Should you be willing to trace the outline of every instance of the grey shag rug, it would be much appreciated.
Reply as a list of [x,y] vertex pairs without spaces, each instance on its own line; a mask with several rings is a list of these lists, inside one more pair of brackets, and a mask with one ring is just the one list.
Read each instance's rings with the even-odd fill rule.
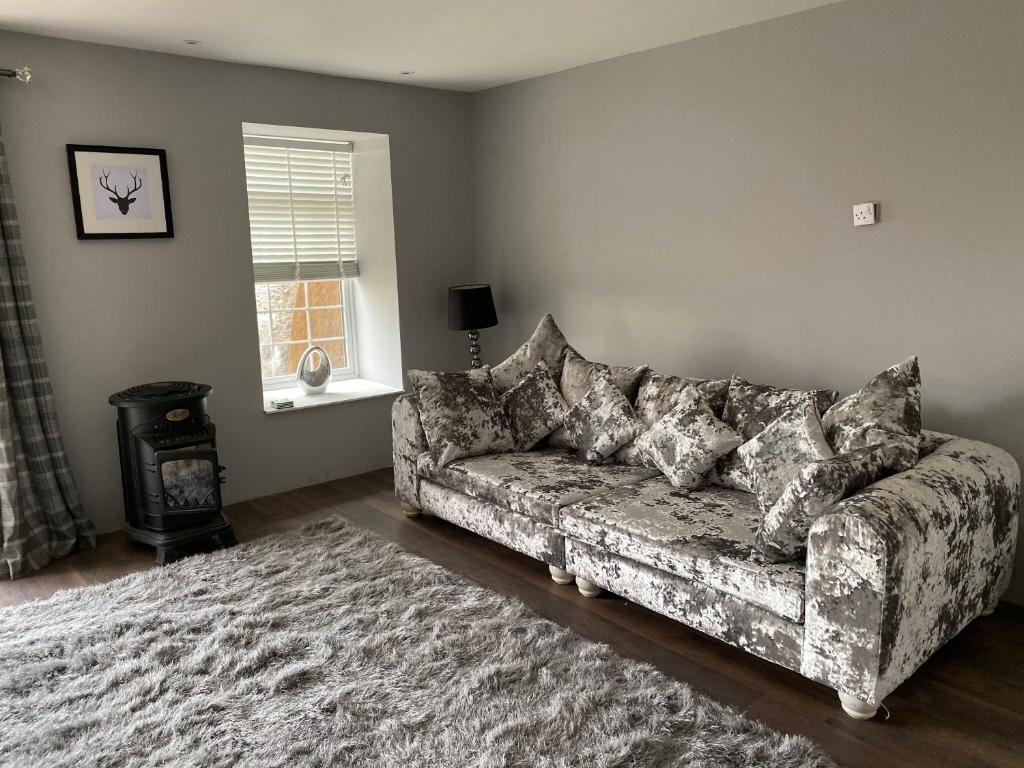
[[337,519],[325,520],[288,535],[272,537],[97,586],[62,592],[49,600],[0,610],[0,765],[13,767],[166,766],[532,766],[743,766],[805,768],[834,765],[804,738],[781,735],[661,674],[651,666],[621,656],[531,612],[518,601],[487,590]]

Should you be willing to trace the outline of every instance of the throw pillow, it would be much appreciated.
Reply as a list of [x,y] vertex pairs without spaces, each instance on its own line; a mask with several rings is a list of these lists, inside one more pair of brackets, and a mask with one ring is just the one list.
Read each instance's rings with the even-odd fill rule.
[[540,360],[546,362],[555,381],[560,381],[564,358],[568,345],[565,337],[556,324],[551,314],[545,314],[529,340],[504,361],[495,366],[491,370],[495,387],[501,392],[507,391],[529,374]]
[[634,441],[639,452],[657,467],[675,488],[693,488],[701,483],[704,473],[714,466],[716,460],[742,443],[742,438],[727,425],[715,417],[710,408],[703,403],[695,387],[689,384],[679,396],[673,409]]
[[633,440],[643,429],[643,423],[637,418],[630,402],[614,382],[609,372],[601,371],[596,374],[593,386],[580,401],[570,409],[563,422],[576,448],[587,460],[595,461],[609,457],[621,446]]
[[[644,373],[639,386],[635,408],[638,416],[648,428],[672,410],[679,401],[680,396],[687,386],[694,386],[702,400],[711,410],[716,417],[720,417],[730,383],[729,380],[708,380],[697,378],[668,376],[648,370]],[[641,465],[648,464],[634,443],[626,445],[616,453],[615,458],[618,462],[629,465]]]
[[[595,374],[600,371],[609,371],[613,380],[631,403],[635,401],[641,379],[647,370],[647,366],[626,367],[622,366],[612,366],[588,361],[576,352],[573,348],[569,347],[566,353],[561,378],[561,392],[569,406],[577,404],[593,386]],[[547,444],[553,447],[574,447],[570,437],[564,427],[560,427],[551,434]]]
[[527,451],[562,424],[569,407],[551,376],[550,370],[544,361],[539,361],[531,372],[524,379],[499,397],[508,419],[516,446],[521,451]]
[[891,473],[899,459],[899,451],[892,446],[874,446],[854,450],[849,453],[809,464],[787,485],[782,494],[766,514],[755,535],[754,546],[759,558],[770,562],[783,562],[795,559],[806,546],[809,531],[814,522],[835,504]]
[[885,370],[866,384],[857,392],[839,401],[824,414],[823,422],[828,440],[837,453],[844,454],[860,448],[876,445],[890,446],[898,452],[897,467],[900,472],[913,467],[918,461],[921,430],[921,383],[918,359],[916,355]]
[[825,437],[815,401],[807,397],[803,402],[790,409],[768,425],[762,432],[739,447],[737,453],[747,469],[751,490],[756,494],[762,509],[767,510],[779,499],[786,487],[809,463],[834,457]]
[[449,373],[409,370],[408,375],[418,394],[421,421],[433,461],[439,468],[458,458],[513,450],[514,444],[510,428],[488,370]]
[[[805,397],[812,396],[821,414],[836,400],[837,394],[834,390],[814,390],[807,392],[798,390],[782,389],[767,385],[752,384],[741,377],[735,375],[731,380],[721,419],[742,435],[745,440],[749,440],[764,430],[767,425],[787,410],[801,403]],[[709,478],[712,483],[725,487],[748,491],[752,490],[749,475],[743,461],[735,454],[728,454],[719,461]]]

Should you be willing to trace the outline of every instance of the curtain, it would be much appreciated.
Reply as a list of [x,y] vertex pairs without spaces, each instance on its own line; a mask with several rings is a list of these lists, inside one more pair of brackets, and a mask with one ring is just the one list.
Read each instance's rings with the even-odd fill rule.
[[95,546],[95,530],[83,513],[60,434],[22,249],[3,142],[0,134],[0,546],[0,575],[17,579],[76,549]]

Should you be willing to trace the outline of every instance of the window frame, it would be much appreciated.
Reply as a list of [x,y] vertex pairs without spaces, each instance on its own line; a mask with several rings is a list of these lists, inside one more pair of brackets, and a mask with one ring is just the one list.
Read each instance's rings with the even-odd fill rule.
[[[347,366],[343,368],[334,368],[332,363],[331,381],[339,381],[358,378],[358,359],[355,324],[356,320],[352,305],[352,291],[351,278],[339,278],[341,285],[341,308],[345,334],[341,339],[345,346]],[[265,392],[297,387],[297,371],[290,374],[262,378],[262,387]],[[255,314],[257,319],[263,314],[270,314],[272,323],[273,314],[283,314],[287,312],[305,311],[307,319],[307,327],[309,334],[309,311],[320,307],[310,307],[308,283],[319,281],[315,279],[274,281],[280,283],[306,283],[306,307],[281,310],[269,310],[265,313],[257,310]],[[258,342],[258,349],[267,345]],[[312,339],[308,337],[309,346],[313,346]],[[259,286],[260,282],[254,280],[254,286]],[[289,343],[281,341],[281,345]],[[269,345],[273,349],[274,343]],[[335,307],[323,307],[329,309]]]

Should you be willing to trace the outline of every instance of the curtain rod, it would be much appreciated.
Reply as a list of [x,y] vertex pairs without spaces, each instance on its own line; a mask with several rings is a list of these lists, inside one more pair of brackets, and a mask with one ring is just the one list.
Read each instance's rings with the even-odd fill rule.
[[30,68],[27,66],[12,69],[0,68],[0,77],[15,78],[22,83],[27,84],[31,81],[32,75]]

